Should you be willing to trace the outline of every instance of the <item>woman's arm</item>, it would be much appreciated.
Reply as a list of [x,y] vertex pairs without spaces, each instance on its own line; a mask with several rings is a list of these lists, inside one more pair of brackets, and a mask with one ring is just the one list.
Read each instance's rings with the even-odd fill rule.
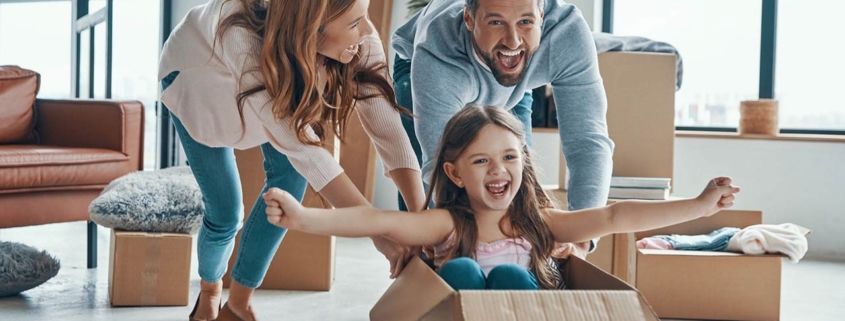
[[411,245],[435,245],[445,240],[454,228],[450,213],[445,210],[429,210],[422,213],[414,213],[382,210],[369,206],[361,206],[333,209],[305,208],[288,193],[277,188],[272,188],[262,196],[268,205],[267,212],[269,221],[275,225],[314,234],[332,235],[344,237],[364,237],[383,236],[402,244]]
[[422,182],[421,174],[419,170],[404,168],[398,168],[391,171],[390,175],[405,201],[408,209],[412,212],[418,212],[425,209],[425,193]]
[[[392,179],[402,195],[411,211],[417,211],[422,210],[425,196],[418,163],[409,138],[402,125],[401,115],[394,107],[394,103],[381,95],[377,87],[372,84],[362,84],[359,89],[363,95],[379,95],[372,98],[358,101],[356,107],[363,128],[372,141],[384,163],[384,172]],[[388,66],[381,42],[376,33],[366,38],[363,45],[362,58],[359,63],[366,69],[380,65]],[[380,74],[388,83],[392,83],[385,67]]]
[[621,201],[605,207],[568,212],[556,209],[547,210],[546,220],[557,242],[581,242],[613,233],[622,233],[642,231],[659,228],[692,220],[700,217],[712,215],[722,209],[731,207],[735,198],[734,193],[739,192],[739,188],[731,185],[731,178],[721,177],[710,181],[704,191],[697,198],[691,199],[667,201]]

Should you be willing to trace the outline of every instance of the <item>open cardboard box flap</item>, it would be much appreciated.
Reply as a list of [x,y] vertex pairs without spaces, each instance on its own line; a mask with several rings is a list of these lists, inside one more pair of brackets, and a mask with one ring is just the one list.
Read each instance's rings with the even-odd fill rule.
[[569,290],[553,291],[466,291],[456,292],[437,275],[433,268],[415,256],[369,313],[371,320],[549,320],[574,319],[607,320],[660,320],[639,292],[628,284],[604,272],[587,262],[575,257],[562,261],[561,272]]

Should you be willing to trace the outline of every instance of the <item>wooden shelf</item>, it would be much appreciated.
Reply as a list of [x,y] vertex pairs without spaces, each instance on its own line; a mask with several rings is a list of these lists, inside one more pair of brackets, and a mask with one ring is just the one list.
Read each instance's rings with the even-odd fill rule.
[[730,139],[763,140],[790,141],[823,142],[840,143],[845,142],[845,136],[825,135],[797,134],[781,134],[777,136],[762,135],[752,134],[740,135],[737,133],[694,131],[675,131],[675,137],[692,138],[707,138]]

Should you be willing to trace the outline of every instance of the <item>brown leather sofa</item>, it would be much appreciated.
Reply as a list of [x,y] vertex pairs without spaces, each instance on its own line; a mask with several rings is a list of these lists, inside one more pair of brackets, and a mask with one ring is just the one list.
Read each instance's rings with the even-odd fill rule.
[[[143,136],[144,116],[143,105],[136,101],[35,99],[40,79],[36,72],[34,82],[31,76],[34,72],[9,66],[0,66],[0,228],[26,226],[89,220],[88,206],[109,182],[123,175],[143,169]],[[96,225],[88,221],[88,268],[96,267],[97,240]],[[28,122],[35,134],[13,134],[8,129]],[[26,119],[27,107],[32,118]]]

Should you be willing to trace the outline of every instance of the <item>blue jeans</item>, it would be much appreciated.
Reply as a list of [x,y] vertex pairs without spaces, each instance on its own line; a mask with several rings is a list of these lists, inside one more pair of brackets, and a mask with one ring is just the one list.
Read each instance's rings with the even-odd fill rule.
[[512,263],[500,265],[493,268],[485,278],[483,271],[477,262],[471,258],[463,257],[451,260],[443,265],[438,272],[441,278],[455,290],[482,290],[486,289],[505,290],[538,290],[539,286],[536,277],[527,269],[523,267]]
[[[397,55],[394,60],[394,70],[393,77],[397,103],[408,110],[409,112],[413,113],[413,99],[410,76],[411,66],[411,61],[402,59]],[[532,122],[531,118],[532,112],[533,97],[531,91],[527,91],[520,102],[510,110],[512,114],[522,121],[526,132],[526,139],[529,146],[532,144]],[[422,154],[421,147],[415,132],[413,118],[407,115],[402,115],[402,120],[403,126],[410,139],[413,149],[417,157],[418,163],[422,165]],[[401,194],[398,194],[399,209],[403,211],[407,211],[407,207]],[[428,191],[428,185],[424,186]],[[462,108],[465,106],[457,106],[456,107]],[[434,206],[429,203],[429,207]]]
[[[202,194],[205,211],[202,225],[199,231],[197,248],[199,271],[201,279],[210,283],[219,281],[225,273],[234,247],[234,237],[243,224],[243,210],[242,189],[233,149],[226,147],[209,147],[193,139],[188,133],[179,119],[173,115],[172,120]],[[238,253],[231,275],[232,280],[246,287],[257,288],[264,278],[270,263],[287,230],[270,224],[266,218],[266,205],[259,194],[244,225],[239,244]],[[264,158],[263,166],[266,176],[265,184],[261,194],[271,187],[277,187],[290,193],[301,202],[305,192],[307,181],[293,167],[286,156],[277,151],[270,143],[260,145]],[[162,89],[167,88],[179,73],[175,72],[162,79]]]

